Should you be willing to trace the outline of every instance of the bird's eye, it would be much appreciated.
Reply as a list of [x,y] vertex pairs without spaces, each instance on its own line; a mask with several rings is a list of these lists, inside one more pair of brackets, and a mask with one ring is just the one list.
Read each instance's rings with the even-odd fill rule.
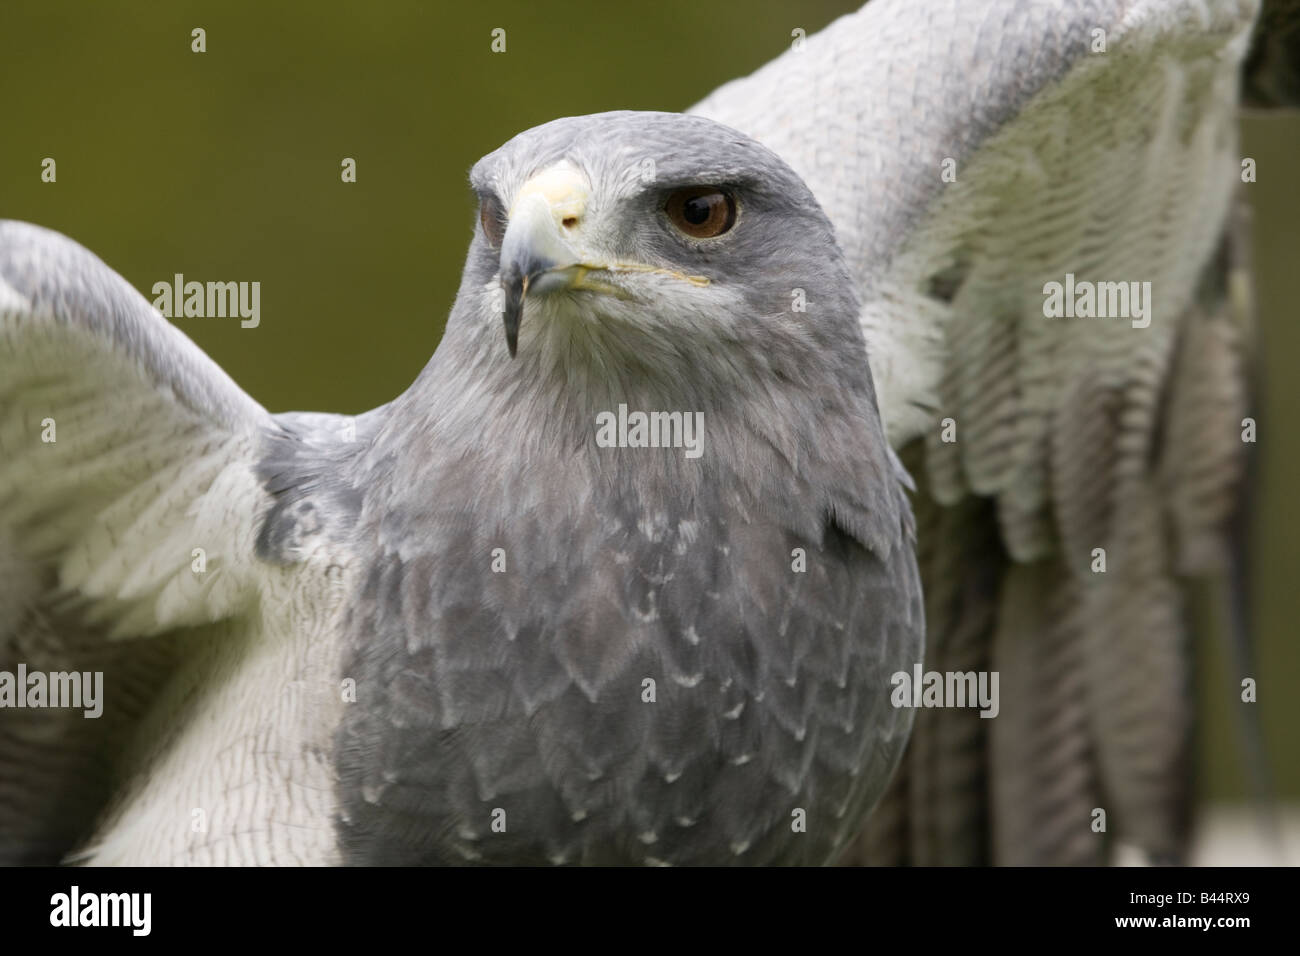
[[482,229],[490,245],[494,248],[499,248],[506,228],[506,217],[500,202],[494,196],[486,195],[481,198],[479,216]]
[[715,187],[692,187],[678,190],[670,195],[665,206],[665,211],[669,219],[678,230],[694,238],[712,238],[724,234],[733,226],[736,216],[736,202],[730,194]]

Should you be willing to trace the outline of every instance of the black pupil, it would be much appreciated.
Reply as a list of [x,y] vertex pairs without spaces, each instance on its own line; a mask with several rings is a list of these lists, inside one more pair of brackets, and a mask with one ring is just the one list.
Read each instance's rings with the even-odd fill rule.
[[686,221],[693,225],[701,225],[709,219],[713,205],[714,194],[703,196],[695,197],[686,201],[683,207],[683,215]]

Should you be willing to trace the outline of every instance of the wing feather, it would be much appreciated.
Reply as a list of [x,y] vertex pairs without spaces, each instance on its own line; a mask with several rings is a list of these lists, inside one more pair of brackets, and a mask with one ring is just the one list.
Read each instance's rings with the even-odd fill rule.
[[[922,459],[917,507],[963,516],[919,522],[929,626],[927,668],[963,670],[981,660],[1002,674],[1002,712],[984,731],[965,714],[919,714],[904,771],[883,803],[885,823],[873,823],[859,847],[868,858],[898,862],[1084,862],[1105,858],[1090,824],[1093,808],[1108,809],[1110,836],[1159,856],[1177,855],[1186,831],[1190,714],[1184,596],[1188,575],[1220,574],[1231,559],[1229,527],[1241,491],[1248,335],[1228,292],[1228,265],[1238,239],[1227,229],[1240,176],[1235,127],[1241,70],[1259,3],[1233,0],[1088,0],[1012,5],[986,0],[874,1],[752,75],[724,86],[694,109],[763,141],[805,178],[830,216],[860,285],[863,329],[890,443]],[[1082,282],[1136,282],[1149,310],[1112,318],[1049,318],[1046,293],[1069,276]],[[962,592],[962,580],[983,581],[980,594]],[[881,826],[905,827],[904,846]],[[1097,548],[1106,552],[1107,571],[1096,570]]]
[[256,598],[257,578],[252,565],[255,521],[268,504],[254,473],[255,449],[271,418],[186,337],[164,320],[130,285],[82,247],[56,233],[19,222],[0,222],[0,579],[0,670],[103,672],[103,717],[87,719],[79,709],[0,709],[0,861],[56,862],[85,836],[113,790],[117,764],[130,745],[131,730],[184,654],[186,643],[178,629],[209,624],[241,614]]

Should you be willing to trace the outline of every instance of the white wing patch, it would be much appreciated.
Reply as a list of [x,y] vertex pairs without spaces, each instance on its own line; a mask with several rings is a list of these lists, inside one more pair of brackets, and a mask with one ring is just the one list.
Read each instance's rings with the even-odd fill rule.
[[[43,859],[72,851],[98,818],[98,834],[79,856],[101,862],[319,863],[333,859],[335,811],[329,739],[342,707],[334,640],[346,581],[346,561],[320,547],[291,567],[270,566],[254,556],[259,526],[272,503],[255,470],[271,417],[107,266],[65,237],[24,224],[0,223],[0,668],[31,660],[54,670],[87,662],[105,668],[106,710],[103,721],[69,720],[57,710],[0,711],[0,777],[21,782],[0,805],[0,858]],[[63,795],[88,791],[98,797],[64,807]]]

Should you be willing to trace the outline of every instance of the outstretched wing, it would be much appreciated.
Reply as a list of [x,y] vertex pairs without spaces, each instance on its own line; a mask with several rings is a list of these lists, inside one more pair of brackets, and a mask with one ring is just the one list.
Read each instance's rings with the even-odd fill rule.
[[[187,629],[240,614],[255,599],[254,520],[269,504],[252,470],[257,440],[270,417],[189,340],[161,317],[129,284],[81,246],[55,233],[20,222],[0,222],[0,675],[9,674],[11,695],[0,709],[0,862],[56,862],[85,837],[112,790],[134,723],[185,651]],[[82,672],[82,708],[33,708],[33,685],[15,686],[21,668],[25,675]],[[91,700],[95,672],[103,672],[100,700]]]
[[[874,1],[747,78],[724,86],[694,109],[764,141],[804,176],[830,216],[860,282],[866,344],[891,442],[924,477],[917,512],[929,627],[927,669],[1000,672],[1000,714],[984,721],[970,711],[930,711],[919,716],[906,765],[870,827],[871,859],[900,862],[1085,862],[1103,859],[1107,842],[1090,827],[1103,808],[1109,836],[1161,855],[1178,853],[1186,831],[1190,705],[1183,581],[1222,568],[1242,470],[1248,302],[1229,294],[1237,247],[1226,230],[1241,172],[1235,128],[1240,69],[1258,4],[1244,0],[1083,0],[1015,5],[988,0]],[[1124,283],[1102,287],[1109,318],[1049,318],[1051,283]]]

